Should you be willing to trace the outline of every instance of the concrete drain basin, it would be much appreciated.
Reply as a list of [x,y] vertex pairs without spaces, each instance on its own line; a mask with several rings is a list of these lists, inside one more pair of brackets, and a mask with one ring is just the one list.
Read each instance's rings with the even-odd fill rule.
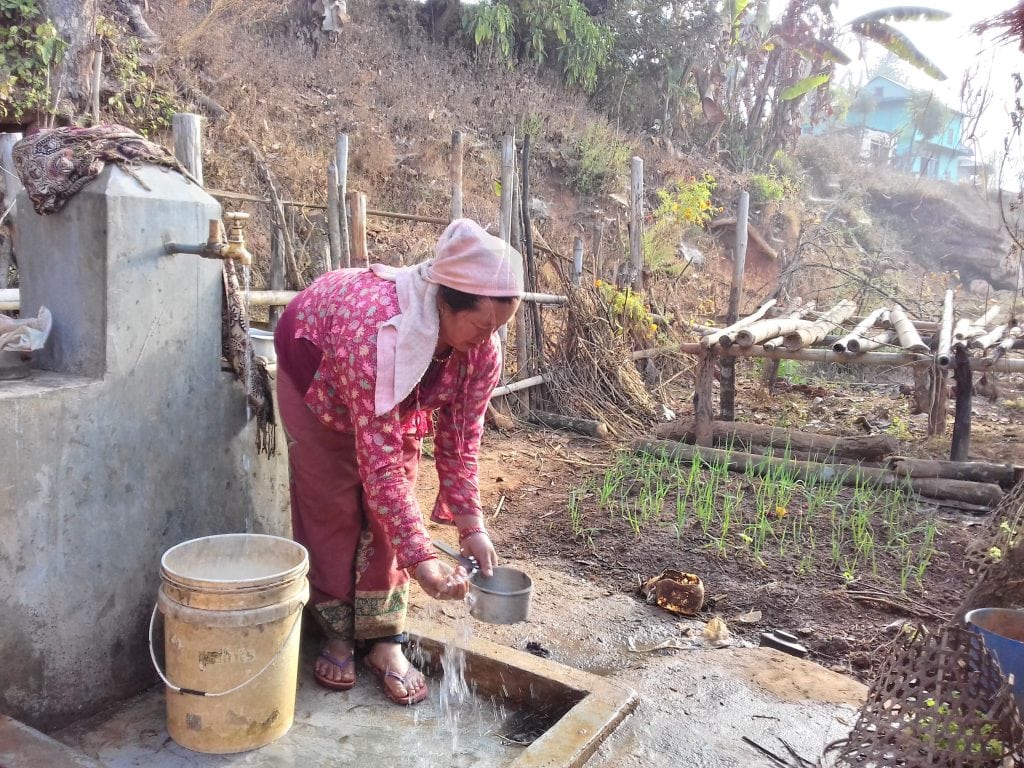
[[[544,732],[507,764],[508,768],[573,768],[583,765],[599,746],[637,705],[638,700],[635,692],[610,680],[482,639],[472,638],[459,644],[465,651],[465,677],[474,687],[477,696],[497,700],[525,713],[544,728]],[[419,647],[424,665],[432,678],[440,680],[447,628],[432,622],[410,621],[407,628],[411,639]]]

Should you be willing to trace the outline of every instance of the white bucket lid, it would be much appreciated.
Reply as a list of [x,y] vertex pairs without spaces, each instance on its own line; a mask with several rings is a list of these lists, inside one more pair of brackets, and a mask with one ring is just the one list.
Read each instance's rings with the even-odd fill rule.
[[172,585],[199,591],[228,591],[261,589],[303,578],[308,570],[308,553],[302,545],[289,539],[261,534],[221,534],[186,541],[167,550],[161,558],[161,577]]

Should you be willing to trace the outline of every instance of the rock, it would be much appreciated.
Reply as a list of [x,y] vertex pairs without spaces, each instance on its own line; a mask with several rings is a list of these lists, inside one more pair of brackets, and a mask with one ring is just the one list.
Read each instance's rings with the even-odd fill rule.
[[550,218],[551,204],[536,197],[531,197],[529,205],[529,210],[532,215],[539,219],[546,219]]
[[684,262],[699,268],[704,266],[706,258],[703,252],[696,247],[680,241],[676,250],[678,258]]

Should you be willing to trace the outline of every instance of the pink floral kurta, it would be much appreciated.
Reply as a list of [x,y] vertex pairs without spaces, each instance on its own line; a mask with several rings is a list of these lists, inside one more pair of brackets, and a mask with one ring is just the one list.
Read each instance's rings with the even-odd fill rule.
[[499,347],[496,337],[464,354],[454,352],[444,364],[435,364],[405,401],[390,412],[375,417],[376,352],[378,327],[400,313],[395,284],[364,270],[343,270],[324,274],[296,298],[296,337],[306,338],[324,353],[321,363],[304,401],[324,424],[336,430],[355,434],[357,459],[368,511],[382,521],[397,555],[398,567],[404,568],[434,556],[411,485],[406,478],[402,463],[403,435],[423,436],[431,432],[431,411],[438,410],[435,444],[435,461],[440,481],[435,520],[455,520],[460,529],[482,524],[477,475],[477,459],[486,407],[499,375]]

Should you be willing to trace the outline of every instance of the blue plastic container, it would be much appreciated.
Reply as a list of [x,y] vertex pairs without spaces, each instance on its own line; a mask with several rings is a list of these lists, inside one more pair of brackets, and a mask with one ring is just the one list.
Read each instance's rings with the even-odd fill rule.
[[967,627],[982,637],[989,652],[995,657],[1004,676],[1008,678],[1013,675],[1012,690],[1019,709],[1024,712],[1024,611],[1020,610],[999,608],[982,608],[968,612],[965,617]]

